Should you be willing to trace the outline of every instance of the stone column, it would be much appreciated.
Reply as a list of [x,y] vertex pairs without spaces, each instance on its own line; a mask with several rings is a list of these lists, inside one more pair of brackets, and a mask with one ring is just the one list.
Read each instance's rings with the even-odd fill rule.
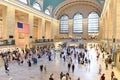
[[98,40],[103,39],[103,36],[101,35],[105,34],[103,32],[103,20],[101,19],[99,19],[99,33]]
[[53,20],[51,20],[50,23],[50,34],[49,39],[52,39],[53,37],[53,29],[54,23],[53,25]]
[[[34,39],[33,30],[34,32],[33,28],[34,30],[33,25],[33,15],[31,14],[28,15],[28,20],[30,32],[27,36],[28,38],[28,40],[27,45],[28,43],[31,48],[30,44],[31,43],[35,40]],[[32,38],[29,37],[32,36]]]
[[88,20],[87,19],[83,19],[83,34],[82,38],[86,38],[87,40],[88,36]]
[[45,20],[46,19],[42,18],[42,25],[41,23],[42,27],[41,25],[42,29],[42,36],[46,37],[45,36]]
[[117,1],[116,4],[116,16],[115,14],[116,20],[116,24],[114,21],[114,25],[116,25],[116,40],[117,38],[120,42],[120,5],[119,7],[120,3],[120,0],[115,0]]
[[51,39],[53,39],[55,34],[54,33],[54,27],[55,29],[53,18],[51,21],[51,26],[50,24],[51,28]]
[[59,35],[60,27],[60,21],[58,20],[53,20],[52,23],[53,24],[52,29],[52,38],[55,39],[53,38],[58,39],[60,34]]
[[42,19],[39,19],[38,22],[38,39],[41,39],[42,37]]
[[9,38],[9,35],[13,35],[14,38],[15,36],[15,10],[13,6],[9,6],[8,8],[7,6],[7,10],[5,14],[4,12],[3,16],[4,14],[4,17],[6,13],[6,27],[7,28],[3,28],[7,30],[4,32],[8,34],[4,37],[7,38]]
[[69,30],[68,35],[68,37],[71,37],[73,33],[73,19],[70,19],[68,23]]

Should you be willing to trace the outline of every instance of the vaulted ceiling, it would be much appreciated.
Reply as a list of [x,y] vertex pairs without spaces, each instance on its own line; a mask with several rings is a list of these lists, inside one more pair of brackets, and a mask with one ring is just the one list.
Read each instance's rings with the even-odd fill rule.
[[[65,1],[71,1],[69,0],[30,0],[30,4],[33,5],[35,1],[39,1],[43,3],[42,7],[43,5],[43,11],[45,11],[45,9],[49,6],[51,6],[53,10],[60,4]],[[102,7],[105,0],[92,0],[90,1],[94,1],[98,3],[99,3]],[[81,1],[85,1],[83,0],[78,0]],[[74,1],[75,1],[76,0],[74,0]]]
[[[31,6],[36,2],[42,3],[41,8],[42,6],[42,10],[43,12],[47,9],[49,9],[51,14],[53,17],[58,19],[61,15],[66,14],[70,14],[68,15],[72,17],[75,12],[76,13],[78,12],[84,14],[84,18],[87,17],[88,14],[93,11],[98,13],[100,17],[100,15],[101,15],[105,0],[28,0],[31,2],[29,2]],[[72,11],[74,11],[74,13],[71,12]]]

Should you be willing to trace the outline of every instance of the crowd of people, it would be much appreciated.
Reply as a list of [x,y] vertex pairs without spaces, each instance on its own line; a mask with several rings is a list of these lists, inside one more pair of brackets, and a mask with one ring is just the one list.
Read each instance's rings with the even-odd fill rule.
[[[10,75],[9,73],[10,69],[9,71],[9,65],[11,61],[15,61],[19,64],[17,65],[23,65],[25,59],[26,60],[27,60],[28,67],[31,67],[33,62],[33,64],[35,64],[39,63],[36,61],[44,55],[47,56],[48,60],[48,61],[52,61],[54,59],[51,59],[56,57],[56,55],[57,51],[55,50],[54,46],[50,47],[51,46],[44,47],[40,47],[38,46],[34,48],[29,49],[26,45],[26,47],[24,50],[23,48],[21,49],[17,48],[11,51],[12,50],[7,50],[7,51],[3,53],[1,52],[0,56],[1,56],[4,62],[5,72],[9,75]],[[80,44],[80,45],[76,47],[74,46],[63,46],[61,45],[60,55],[60,59],[63,59],[64,63],[67,63],[68,71],[66,73],[60,72],[60,80],[72,80],[72,79],[69,73],[72,72],[74,75],[74,72],[76,68],[76,66],[73,60],[77,60],[78,64],[83,65],[90,65],[91,61],[91,55],[90,55],[88,50],[87,50],[86,46]],[[94,47],[96,49],[97,57],[96,55],[96,60],[99,60],[99,56],[102,55],[102,57],[105,62],[106,70],[108,70],[108,62],[106,57],[105,59],[105,56],[104,51],[102,51],[98,50],[100,46],[98,45],[92,45],[94,46],[89,45],[91,49],[92,48]],[[100,76],[101,74],[100,80],[105,80],[105,73],[102,74],[102,67],[100,63],[99,68],[98,72]],[[43,69],[46,73],[47,71],[47,66],[43,64],[41,64],[40,67],[40,72],[43,72]],[[56,80],[54,76],[54,73],[51,72],[49,79],[50,80]],[[111,73],[111,80],[117,80],[117,78],[115,78],[115,75],[113,71]],[[78,77],[77,80],[80,80],[80,77]],[[109,55],[108,53],[107,56]]]
[[28,48],[26,47],[25,49],[21,48],[23,49],[19,48],[9,49],[3,52],[1,50],[0,56],[3,60],[5,69],[5,71],[9,76],[9,65],[10,63],[15,61],[16,63],[17,61],[18,65],[23,65],[25,59],[26,60],[27,60],[28,67],[31,67],[32,63],[35,64],[37,64],[37,59],[41,58],[43,55],[49,53],[50,52],[49,48],[51,47],[47,46],[41,47],[37,46],[36,48]]

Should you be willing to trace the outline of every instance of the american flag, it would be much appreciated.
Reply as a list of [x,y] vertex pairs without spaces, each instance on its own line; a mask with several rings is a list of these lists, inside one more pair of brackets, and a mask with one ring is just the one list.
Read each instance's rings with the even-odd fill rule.
[[17,22],[18,31],[19,33],[23,33],[28,34],[29,32],[29,24],[25,23]]

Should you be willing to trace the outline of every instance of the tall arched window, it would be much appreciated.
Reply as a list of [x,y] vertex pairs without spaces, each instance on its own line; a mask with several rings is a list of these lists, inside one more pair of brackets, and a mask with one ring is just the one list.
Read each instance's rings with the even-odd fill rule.
[[82,33],[83,31],[83,16],[80,14],[78,13],[74,15],[73,28],[73,33]]
[[45,12],[45,14],[50,15],[50,13],[49,9],[46,9]]
[[26,0],[17,0],[23,3],[28,4],[28,1]]
[[68,33],[68,16],[67,15],[63,15],[62,17],[61,15],[60,22],[60,33]]
[[36,2],[36,3],[33,4],[33,7],[36,9],[41,11],[41,7],[40,4]]
[[88,32],[91,33],[99,32],[99,17],[97,13],[95,12],[91,12],[88,17]]

